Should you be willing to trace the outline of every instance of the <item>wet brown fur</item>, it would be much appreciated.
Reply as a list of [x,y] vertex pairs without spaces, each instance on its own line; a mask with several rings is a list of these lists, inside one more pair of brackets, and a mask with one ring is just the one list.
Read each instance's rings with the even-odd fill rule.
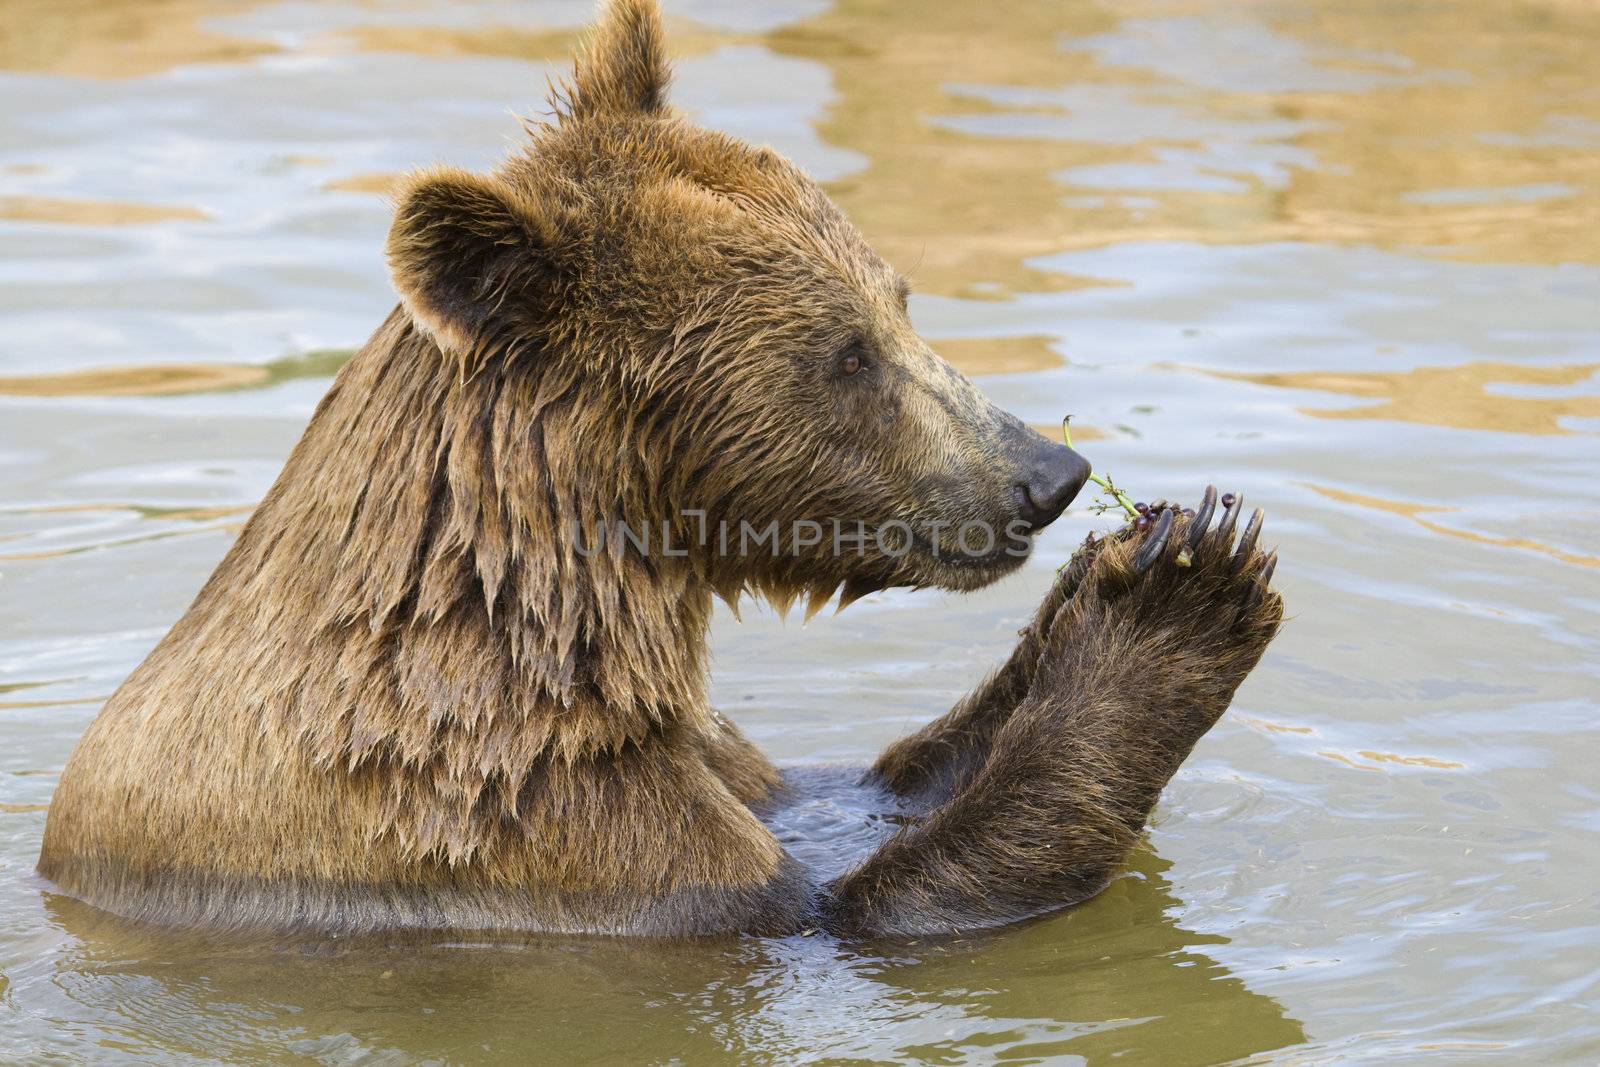
[[[1238,599],[1250,578],[1131,581],[1117,544],[1056,589],[1012,663],[952,714],[887,752],[875,774],[926,807],[927,818],[833,887],[813,885],[757,818],[780,775],[706,700],[706,638],[713,598],[847,599],[890,584],[977,588],[1018,565],[1015,558],[955,563],[935,553],[836,555],[824,546],[734,557],[706,550],[580,553],[572,535],[619,519],[692,547],[697,525],[852,516],[870,524],[928,514],[1001,526],[1016,515],[1011,483],[1021,428],[917,340],[904,313],[905,288],[810,180],[777,155],[692,126],[665,106],[667,72],[653,3],[619,0],[609,7],[547,123],[529,125],[529,144],[490,176],[440,169],[416,176],[401,193],[388,252],[402,303],[334,382],[273,488],[187,613],[117,692],[77,745],[52,804],[39,869],[66,891],[116,913],[162,922],[358,930],[404,927],[674,934],[791,931],[819,921],[856,933],[948,929],[1006,921],[1091,894],[1121,859],[1166,780],[1260,654],[1281,611],[1274,594],[1241,625],[1206,631],[1168,621],[1167,604]],[[842,384],[834,355],[853,344],[868,354],[868,370]],[[1117,693],[1133,683],[1162,697],[1129,702]]]

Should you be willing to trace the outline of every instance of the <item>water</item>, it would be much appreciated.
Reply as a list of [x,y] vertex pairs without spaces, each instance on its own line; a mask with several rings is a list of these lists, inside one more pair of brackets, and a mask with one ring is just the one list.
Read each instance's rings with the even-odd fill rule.
[[[489,167],[559,67],[589,4],[5,0],[0,13],[0,1060],[837,1063],[1593,1062],[1600,1058],[1600,775],[1600,378],[1600,96],[1593,89],[1600,11],[1577,0],[1511,3],[998,2],[669,4],[680,62],[675,99],[707,123],[774,145],[809,167],[915,285],[918,326],[999,401],[1042,427],[1073,411],[1089,456],[1142,494],[1195,494],[1210,480],[1267,507],[1292,623],[1169,789],[1127,875],[1091,903],[1027,927],[879,951],[817,937],[674,944],[565,940],[531,944],[244,943],[126,927],[43,891],[31,875],[48,800],[72,743],[102,701],[185,607],[275,473],[337,365],[393,304],[380,255],[391,175],[433,161]],[[947,705],[997,659],[1071,544],[1102,521],[1078,506],[1049,533],[1028,570],[977,596],[885,593],[805,628],[758,611],[715,627],[717,704],[778,758],[860,760]]]

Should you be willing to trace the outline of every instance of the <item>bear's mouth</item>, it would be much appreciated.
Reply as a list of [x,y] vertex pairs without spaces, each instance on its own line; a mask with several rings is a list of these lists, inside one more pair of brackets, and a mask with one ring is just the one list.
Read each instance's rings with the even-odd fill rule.
[[914,534],[911,539],[911,547],[918,561],[929,567],[933,573],[919,575],[913,585],[934,585],[958,591],[966,591],[983,587],[1020,568],[1031,555],[1034,547],[1034,537],[1009,535],[991,549],[975,553],[964,549],[938,545],[924,537]]

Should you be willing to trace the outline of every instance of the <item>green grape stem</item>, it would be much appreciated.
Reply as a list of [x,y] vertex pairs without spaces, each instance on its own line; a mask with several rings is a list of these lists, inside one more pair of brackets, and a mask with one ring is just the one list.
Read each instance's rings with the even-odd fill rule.
[[[1123,508],[1130,518],[1135,520],[1139,518],[1139,514],[1129,496],[1114,485],[1109,476],[1104,477],[1091,473],[1088,478]],[[1071,415],[1066,415],[1062,422],[1062,433],[1064,442],[1069,448],[1073,446],[1070,429]]]

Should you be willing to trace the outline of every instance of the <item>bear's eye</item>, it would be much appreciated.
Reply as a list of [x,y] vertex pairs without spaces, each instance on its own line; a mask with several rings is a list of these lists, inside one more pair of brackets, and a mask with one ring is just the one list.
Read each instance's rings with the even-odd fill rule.
[[864,362],[861,352],[861,341],[854,341],[846,347],[837,359],[837,368],[840,375],[848,377],[856,374],[862,369]]

